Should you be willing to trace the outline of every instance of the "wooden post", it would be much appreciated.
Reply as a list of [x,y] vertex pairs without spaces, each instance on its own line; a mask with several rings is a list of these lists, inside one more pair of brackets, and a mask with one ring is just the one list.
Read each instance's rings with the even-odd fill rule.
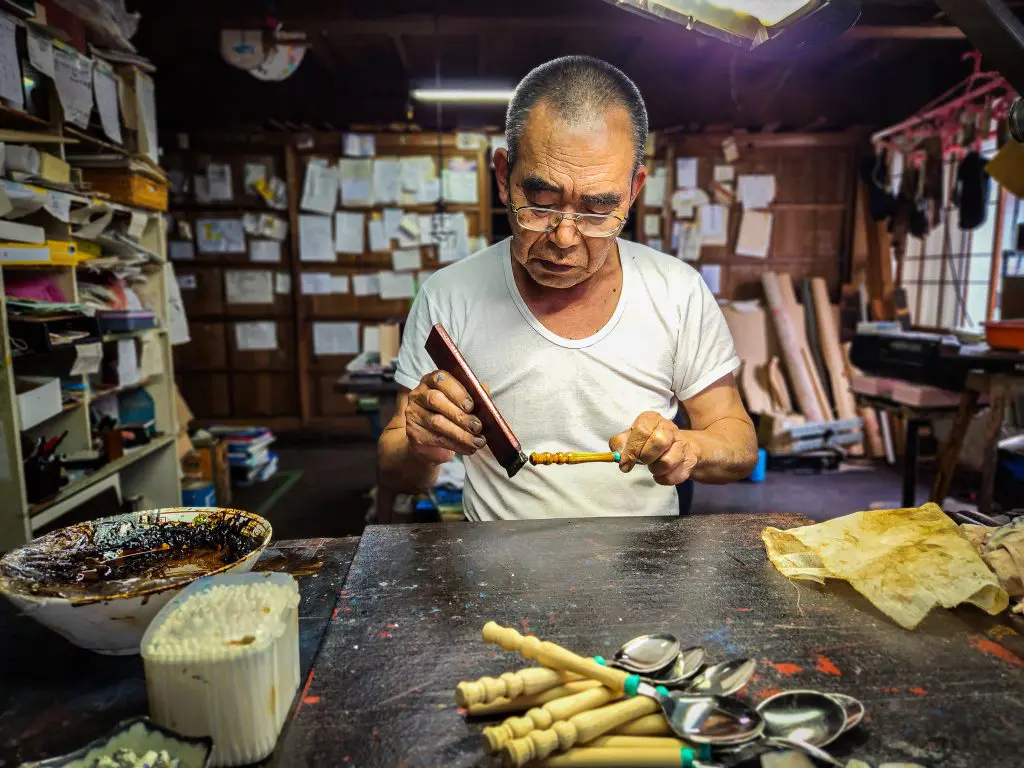
[[891,309],[888,305],[893,284],[892,277],[891,246],[889,236],[884,221],[876,221],[871,217],[869,201],[869,188],[863,181],[860,186],[860,208],[863,226],[866,234],[868,287],[875,312],[880,312],[882,316],[875,319],[892,319]]
[[307,426],[311,418],[310,377],[308,373],[310,359],[309,336],[306,332],[306,319],[305,304],[302,300],[299,225],[299,204],[302,186],[298,159],[293,138],[285,145],[285,167],[288,196],[289,235],[291,247],[291,292],[295,315],[294,329],[296,349],[296,368],[294,372],[299,399],[301,426]]
[[[845,369],[839,337],[825,280],[821,277],[812,279],[811,286],[815,313],[817,320],[821,348],[826,367],[828,371],[837,412],[840,419],[856,418],[857,414],[856,403],[851,390],[851,385]],[[862,451],[862,446],[856,446],[858,454]]]
[[986,321],[992,321],[995,312],[1000,274],[1002,268],[1003,232],[1004,219],[1007,208],[1006,204],[1008,191],[1001,187],[997,203],[996,222],[993,240],[992,258],[989,279],[989,290],[987,306]]

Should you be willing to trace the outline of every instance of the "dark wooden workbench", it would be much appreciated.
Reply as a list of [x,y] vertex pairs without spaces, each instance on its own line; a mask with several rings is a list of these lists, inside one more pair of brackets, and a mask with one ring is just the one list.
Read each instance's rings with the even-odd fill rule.
[[481,642],[479,630],[491,618],[585,653],[611,655],[621,642],[643,631],[672,630],[687,643],[703,643],[713,661],[744,654],[759,659],[760,669],[747,694],[758,700],[777,689],[810,688],[854,694],[864,701],[870,714],[862,726],[833,745],[836,756],[856,756],[873,764],[905,761],[944,768],[1022,764],[1016,734],[1024,717],[1024,663],[980,634],[973,622],[990,623],[977,611],[935,613],[914,633],[898,628],[848,588],[789,583],[766,560],[759,533],[766,524],[789,528],[805,521],[793,516],[702,516],[673,519],[383,526],[367,529],[349,573],[336,621],[331,623],[294,718],[280,740],[274,762],[277,766],[442,767],[490,765],[480,750],[479,724],[467,723],[452,701],[456,682],[523,666],[516,657]]
[[[808,687],[857,695],[869,708],[865,724],[833,745],[836,756],[857,756],[876,766],[887,759],[949,768],[1020,765],[1016,733],[1024,717],[1024,662],[983,635],[996,623],[974,610],[934,613],[915,633],[899,629],[848,588],[789,583],[766,560],[759,535],[765,524],[788,528],[806,521],[794,516],[704,516],[665,519],[386,526],[368,528],[349,567],[354,540],[297,542],[267,555],[264,564],[300,575],[320,568],[317,577],[302,577],[302,653],[305,666],[320,649],[271,762],[281,768],[308,766],[406,767],[492,765],[479,748],[479,723],[467,723],[453,703],[456,682],[520,667],[523,661],[479,641],[480,628],[491,618],[586,653],[609,655],[622,641],[643,631],[672,630],[687,643],[703,643],[713,661],[746,654],[759,660],[759,672],[746,693],[756,701],[779,689]],[[6,606],[0,614],[0,765],[75,748],[125,717],[146,711],[140,660],[106,658],[76,649],[28,619],[15,619]]]
[[[68,752],[102,735],[126,718],[146,714],[148,709],[142,663],[140,657],[106,657],[76,647],[28,617],[18,616],[12,605],[0,597],[0,766],[15,766],[23,761]],[[264,553],[256,569],[288,572],[298,577],[301,594],[299,613],[301,665],[304,671],[310,668],[337,603],[337,596],[358,546],[359,538],[298,540],[273,543]]]

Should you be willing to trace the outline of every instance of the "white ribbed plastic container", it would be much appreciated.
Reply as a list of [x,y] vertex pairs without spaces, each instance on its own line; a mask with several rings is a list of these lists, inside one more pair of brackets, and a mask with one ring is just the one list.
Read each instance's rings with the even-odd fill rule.
[[[185,736],[210,736],[214,742],[210,766],[239,766],[260,761],[272,752],[299,685],[298,592],[297,582],[287,574],[264,572],[215,576],[196,581],[160,610],[146,632],[141,644],[151,719]],[[277,593],[281,600],[276,610],[265,613],[257,607],[253,616],[260,629],[254,639],[238,638],[241,642],[196,643],[194,637],[183,637],[184,648],[169,648],[167,643],[156,642],[163,624],[192,597],[221,586],[240,591],[252,584],[264,584],[287,592]],[[227,594],[221,591],[202,599],[210,601],[210,620],[216,622],[217,595]],[[229,625],[225,634],[233,635]]]

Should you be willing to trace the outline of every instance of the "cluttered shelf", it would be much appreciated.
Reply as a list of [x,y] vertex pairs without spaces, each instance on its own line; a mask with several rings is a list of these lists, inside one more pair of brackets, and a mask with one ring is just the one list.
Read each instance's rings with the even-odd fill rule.
[[46,120],[39,117],[8,106],[0,101],[0,120],[4,121],[11,120],[35,127],[44,127],[53,131],[53,126]]
[[47,509],[79,493],[89,487],[112,475],[116,474],[133,463],[161,449],[171,445],[175,442],[175,436],[165,435],[153,438],[149,443],[133,449],[125,449],[124,455],[120,458],[112,461],[90,474],[65,486],[56,496],[48,501],[37,504],[29,505],[30,521],[34,530],[52,521],[43,519],[35,519]]
[[105,389],[95,392],[90,393],[88,400],[91,404],[109,397],[120,394],[124,392],[148,386],[159,380],[162,374],[154,374],[133,383],[116,387]]
[[121,155],[125,157],[132,157],[134,154],[122,146],[108,142],[76,129],[69,126],[65,126],[65,130],[68,134],[77,139],[82,143],[110,152]]

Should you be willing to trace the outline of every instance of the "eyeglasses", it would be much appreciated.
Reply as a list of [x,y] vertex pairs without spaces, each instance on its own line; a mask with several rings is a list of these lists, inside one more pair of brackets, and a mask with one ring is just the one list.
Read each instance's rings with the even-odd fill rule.
[[614,214],[590,214],[570,213],[547,208],[509,205],[510,210],[515,214],[519,226],[526,230],[536,232],[551,232],[556,230],[564,220],[572,220],[581,235],[585,237],[611,237],[617,235],[625,225],[626,220]]

